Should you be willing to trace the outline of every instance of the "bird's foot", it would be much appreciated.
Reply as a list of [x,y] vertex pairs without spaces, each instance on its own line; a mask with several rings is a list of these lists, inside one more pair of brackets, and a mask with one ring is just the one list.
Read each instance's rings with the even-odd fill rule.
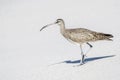
[[78,67],[83,65],[84,64],[81,64],[77,65],[72,66],[74,67]]
[[77,67],[81,66],[85,64],[86,63],[82,62],[78,65],[73,66],[73,67]]
[[86,62],[82,62],[78,65],[84,65],[85,63]]

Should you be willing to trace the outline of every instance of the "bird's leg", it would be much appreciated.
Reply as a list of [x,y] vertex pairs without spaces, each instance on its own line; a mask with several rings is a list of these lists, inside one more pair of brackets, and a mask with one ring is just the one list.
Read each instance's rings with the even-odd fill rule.
[[87,43],[90,47],[91,49],[93,46],[91,44],[87,42]]
[[89,43],[87,41],[86,45],[87,43],[90,47],[90,49],[85,53],[85,57],[86,55],[90,50],[93,46]]
[[81,53],[81,58],[80,65],[83,65],[84,64],[84,60],[85,56],[82,49],[82,45],[80,45]]

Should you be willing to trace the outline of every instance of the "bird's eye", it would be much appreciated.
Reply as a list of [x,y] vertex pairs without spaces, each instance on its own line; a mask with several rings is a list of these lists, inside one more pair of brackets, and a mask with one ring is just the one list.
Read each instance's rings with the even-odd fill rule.
[[58,23],[58,21],[55,22]]

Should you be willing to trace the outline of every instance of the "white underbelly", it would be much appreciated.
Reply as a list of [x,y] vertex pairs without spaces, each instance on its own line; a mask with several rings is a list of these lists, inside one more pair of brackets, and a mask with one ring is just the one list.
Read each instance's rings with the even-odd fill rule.
[[80,43],[75,42],[70,39],[67,39],[70,43],[80,46]]

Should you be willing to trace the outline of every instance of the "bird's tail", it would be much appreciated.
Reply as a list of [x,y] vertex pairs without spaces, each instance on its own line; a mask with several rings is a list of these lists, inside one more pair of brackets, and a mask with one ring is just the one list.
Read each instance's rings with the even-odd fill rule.
[[113,35],[111,34],[104,34],[105,36],[109,38],[113,38]]
[[107,34],[101,33],[104,37],[106,40],[114,41],[110,38],[113,38],[113,35],[111,34]]

